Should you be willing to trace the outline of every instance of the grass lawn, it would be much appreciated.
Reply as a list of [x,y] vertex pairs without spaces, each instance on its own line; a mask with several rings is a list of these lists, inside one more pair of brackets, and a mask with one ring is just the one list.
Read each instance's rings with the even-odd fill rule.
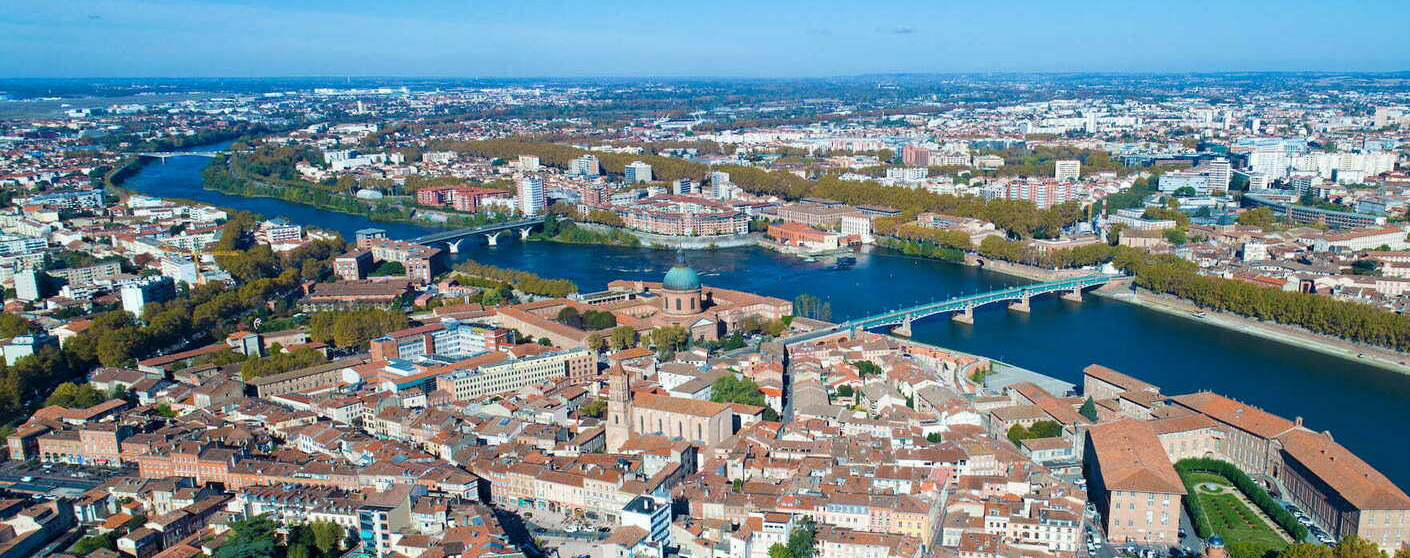
[[[1199,498],[1204,512],[1214,530],[1229,544],[1240,542],[1252,542],[1274,549],[1281,549],[1287,546],[1286,542],[1279,534],[1276,527],[1266,522],[1254,511],[1236,497],[1237,490],[1228,480],[1216,474],[1197,472],[1191,472],[1187,476],[1195,488],[1194,497]],[[1218,485],[1217,487],[1205,488],[1206,484]]]

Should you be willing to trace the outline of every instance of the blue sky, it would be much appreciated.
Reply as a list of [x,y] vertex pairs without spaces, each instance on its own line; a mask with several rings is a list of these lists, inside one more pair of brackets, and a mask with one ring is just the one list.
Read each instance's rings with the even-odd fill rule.
[[1157,72],[1220,71],[1410,71],[1410,50],[1401,39],[1410,11],[1408,0],[1189,0],[1181,2],[1080,0],[791,1],[681,0],[632,1],[318,0],[0,0],[0,77],[387,76],[537,77],[544,76],[709,76],[786,77],[901,72],[1076,71]]

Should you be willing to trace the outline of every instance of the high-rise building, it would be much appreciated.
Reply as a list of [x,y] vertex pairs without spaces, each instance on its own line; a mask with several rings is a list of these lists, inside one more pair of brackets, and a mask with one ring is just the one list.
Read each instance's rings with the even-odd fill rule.
[[540,170],[540,160],[537,156],[527,155],[520,155],[518,161],[520,170],[528,172],[534,172]]
[[1208,183],[1211,189],[1227,191],[1230,185],[1232,174],[1232,167],[1228,159],[1222,158],[1217,158],[1207,164]]
[[574,159],[570,163],[569,174],[593,177],[600,175],[600,163],[598,158],[591,154],[586,154]]
[[523,177],[519,182],[518,194],[520,211],[527,216],[535,216],[541,214],[546,207],[546,201],[543,180],[539,177]]
[[717,199],[724,199],[728,197],[729,187],[731,185],[729,173],[717,171],[711,173],[710,180],[713,197]]
[[652,181],[652,167],[648,164],[641,161],[635,161],[626,166],[624,173],[626,183],[644,183]]
[[22,301],[32,302],[41,299],[41,280],[39,276],[40,272],[35,270],[28,270],[16,273],[14,278],[16,293],[16,298]]
[[1081,164],[1080,160],[1056,160],[1055,166],[1054,178],[1059,181],[1068,180],[1077,180],[1080,176],[1080,170]]

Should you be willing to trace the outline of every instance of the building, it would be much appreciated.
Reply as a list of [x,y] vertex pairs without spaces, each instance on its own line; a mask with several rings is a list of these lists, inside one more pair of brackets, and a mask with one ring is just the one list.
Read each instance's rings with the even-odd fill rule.
[[1093,426],[1087,432],[1084,469],[1089,485],[1089,499],[1095,504],[1106,523],[1106,536],[1111,543],[1130,542],[1170,545],[1179,542],[1181,501],[1185,488],[1159,441],[1156,431],[1148,421],[1127,418]]
[[672,182],[672,194],[677,195],[693,195],[698,193],[698,189],[694,182],[689,179],[682,178]]
[[689,195],[658,195],[626,204],[609,206],[609,210],[619,214],[627,228],[658,234],[676,236],[717,236],[743,234],[748,234],[749,216],[726,203]]
[[1080,199],[1081,195],[1077,182],[1037,179],[1027,179],[1019,178],[1000,184],[994,184],[986,187],[983,191],[986,199],[1015,199],[1032,201],[1040,210],[1072,200]]
[[849,216],[860,217],[865,217],[865,214],[856,208],[840,204],[806,203],[794,203],[781,206],[777,209],[777,216],[783,220],[806,225],[817,228],[836,228],[843,217]]
[[546,351],[541,353],[489,363],[469,369],[458,370],[434,379],[436,389],[448,392],[454,399],[464,401],[475,400],[492,395],[513,392],[526,387],[571,377],[585,376],[596,370],[596,356],[591,350],[580,348]]
[[355,249],[335,258],[333,265],[333,273],[341,279],[351,281],[364,279],[374,263],[371,252],[361,249]]
[[60,344],[58,338],[50,334],[41,332],[15,336],[5,342],[2,348],[5,364],[12,366],[24,357],[38,353],[46,346],[51,346],[57,349]]
[[456,358],[466,358],[488,352],[495,352],[509,347],[515,342],[509,330],[460,321],[452,318],[442,318],[441,321],[389,333],[371,340],[370,353],[374,360],[410,359],[425,355],[435,355]]
[[17,299],[22,301],[31,302],[42,299],[42,294],[44,281],[41,277],[41,272],[36,270],[26,270],[15,274],[14,281]]
[[192,258],[184,256],[167,256],[161,259],[161,275],[170,278],[176,282],[191,286],[196,285],[199,280],[199,269],[195,262]]
[[397,262],[403,265],[406,278],[411,281],[422,284],[430,283],[436,274],[441,270],[444,253],[440,249],[410,242],[379,238],[374,238],[358,242],[358,247],[369,251],[374,262],[383,261]]
[[591,154],[585,154],[572,160],[569,166],[569,174],[590,177],[595,177],[601,174],[599,158]]
[[531,176],[520,179],[518,189],[518,203],[520,212],[527,216],[536,216],[542,214],[547,206],[543,181],[541,177]]
[[1396,226],[1385,226],[1372,228],[1363,228],[1328,234],[1322,238],[1314,241],[1313,251],[1329,251],[1341,253],[1374,250],[1402,250],[1410,247],[1406,240],[1407,234],[1406,230]]
[[618,451],[628,439],[636,436],[653,435],[682,439],[713,448],[735,433],[733,407],[729,404],[702,400],[631,392],[628,388],[628,373],[617,367],[608,370],[608,416],[606,428],[608,452]]
[[528,172],[534,172],[540,170],[540,161],[539,157],[531,155],[520,155],[518,158],[518,165],[520,170]]
[[1080,176],[1081,161],[1073,159],[1071,160],[1059,160],[1055,161],[1054,178],[1059,181],[1077,180]]
[[625,167],[624,174],[624,181],[630,184],[645,183],[652,181],[652,167],[648,164],[641,161],[635,161]]
[[163,276],[151,276],[123,283],[120,289],[123,310],[129,312],[138,317],[142,316],[143,307],[150,302],[163,302],[175,297],[175,283],[171,277]]
[[792,246],[809,250],[836,250],[839,246],[842,235],[832,232],[819,230],[809,226],[793,222],[783,222],[769,225],[766,233],[768,237],[783,245]]

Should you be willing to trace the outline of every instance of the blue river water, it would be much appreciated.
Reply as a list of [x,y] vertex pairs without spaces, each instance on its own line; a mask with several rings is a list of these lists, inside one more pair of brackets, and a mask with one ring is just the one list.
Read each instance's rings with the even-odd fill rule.
[[[991,357],[1080,385],[1084,366],[1097,362],[1161,386],[1169,395],[1210,389],[1289,418],[1301,416],[1310,428],[1331,431],[1335,438],[1403,487],[1410,487],[1410,443],[1391,435],[1389,425],[1410,423],[1410,377],[1108,299],[1089,296],[1080,304],[1049,296],[1033,299],[1031,314],[1011,313],[998,304],[976,310],[974,326],[958,324],[939,316],[912,324],[915,340]],[[756,247],[690,252],[685,256],[706,284],[790,299],[806,292],[831,303],[834,319],[852,318],[923,302],[1018,284],[1025,281],[975,268],[878,251],[856,254],[857,264],[841,271],[826,261],[811,263]],[[574,281],[585,291],[598,290],[614,279],[658,280],[675,260],[675,252],[648,249],[519,241],[506,234],[498,246],[466,245],[452,261],[468,259]],[[384,228],[392,238],[411,238],[436,229],[403,223],[384,223],[273,199],[230,196],[202,188],[201,172],[209,158],[180,157],[150,164],[124,182],[125,187],[148,195],[188,199],[338,231],[348,238],[359,228]]]

